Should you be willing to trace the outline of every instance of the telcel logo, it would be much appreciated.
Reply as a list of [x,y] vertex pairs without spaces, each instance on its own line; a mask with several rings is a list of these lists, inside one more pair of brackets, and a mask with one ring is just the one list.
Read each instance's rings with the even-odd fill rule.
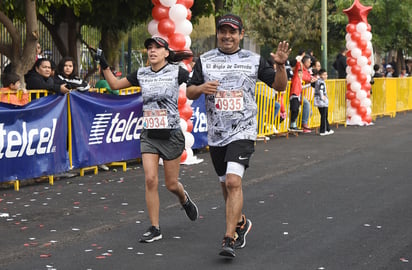
[[99,144],[106,143],[116,143],[126,141],[136,140],[140,139],[140,132],[142,128],[143,118],[135,117],[132,111],[127,119],[120,119],[120,113],[117,113],[112,119],[113,113],[108,113],[96,114],[93,121],[92,126],[89,137],[89,145]]
[[53,145],[56,127],[57,119],[52,119],[52,127],[44,127],[40,129],[36,128],[27,130],[27,123],[22,121],[22,134],[15,130],[7,131],[4,127],[4,123],[0,123],[0,159],[5,158],[12,158],[21,157],[25,155],[29,156],[46,154],[57,151]]

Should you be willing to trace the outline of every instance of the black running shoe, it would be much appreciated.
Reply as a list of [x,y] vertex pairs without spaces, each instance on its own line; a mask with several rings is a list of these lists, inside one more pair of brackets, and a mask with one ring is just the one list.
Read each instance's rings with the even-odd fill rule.
[[234,244],[235,240],[233,238],[225,236],[222,243],[222,249],[219,255],[227,257],[232,257],[232,258],[236,256],[235,253],[234,248]]
[[246,237],[252,227],[252,223],[251,220],[247,219],[246,219],[245,215],[242,215],[242,218],[243,222],[236,227],[236,233],[237,237],[235,237],[235,242],[234,247],[235,249],[239,249],[245,247],[246,243]]
[[187,200],[182,206],[190,220],[195,221],[198,217],[198,209],[195,203],[191,200],[187,191],[184,191],[184,192],[186,196]]
[[139,241],[143,243],[150,243],[154,241],[162,239],[162,235],[160,229],[159,227],[159,229],[154,226],[150,226],[147,231],[144,233]]

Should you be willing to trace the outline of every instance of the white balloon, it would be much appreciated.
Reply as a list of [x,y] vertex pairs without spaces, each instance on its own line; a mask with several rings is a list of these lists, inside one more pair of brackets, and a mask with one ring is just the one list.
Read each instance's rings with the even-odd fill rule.
[[189,161],[192,157],[193,159],[193,150],[190,148],[185,148],[187,155],[187,156],[186,160]]
[[367,96],[366,92],[362,90],[360,90],[356,92],[356,98],[362,102],[362,100],[366,98]]
[[180,33],[186,36],[190,35],[193,29],[192,23],[188,20],[184,19],[186,20],[181,21],[177,23],[176,24],[175,32]]
[[351,50],[351,55],[355,58],[357,59],[358,58],[362,56],[362,52],[359,48],[355,48]]
[[351,38],[351,36],[348,32],[345,36],[345,39],[347,42],[352,41]]
[[194,142],[194,137],[191,133],[187,132],[184,132],[185,142],[185,148],[191,148],[193,146]]
[[362,67],[368,64],[368,59],[364,56],[359,56],[361,57],[357,58],[357,64],[361,67]]
[[358,82],[356,81],[350,84],[351,90],[356,92],[357,91],[361,90],[361,84]]
[[372,111],[373,110],[369,107],[365,108],[367,109],[367,115],[371,115]]
[[177,0],[160,0],[160,2],[163,6],[168,7],[170,7],[176,4]]
[[187,123],[184,119],[180,118],[180,125],[182,132],[186,132],[187,130]]
[[346,115],[351,117],[356,114],[356,109],[352,108],[349,104],[349,108],[348,106],[346,113],[348,114]]
[[356,114],[352,116],[351,119],[352,124],[360,125],[362,124],[362,120],[361,116],[360,116]]
[[372,51],[373,51],[373,47],[371,42],[369,40],[367,43],[367,48],[371,50]]
[[362,73],[366,74],[368,74],[366,75],[371,74],[372,70],[371,66],[370,65],[366,65],[362,67]]
[[363,22],[361,22],[357,24],[356,27],[357,32],[363,33],[363,32],[367,31],[367,25]]
[[361,100],[361,106],[368,108],[371,106],[371,100],[368,98],[364,98],[366,99]]
[[185,48],[188,49],[190,49],[192,41],[191,43],[191,39],[190,36],[187,35],[185,36],[186,42]]
[[346,48],[349,50],[353,50],[353,49],[357,48],[357,43],[352,41],[348,41],[346,44]]
[[361,35],[361,38],[366,41],[371,41],[372,37],[372,36],[371,32],[367,31],[365,33],[364,31]]
[[367,82],[370,82],[372,78],[370,74],[368,74],[366,75],[367,79]]
[[174,21],[175,22],[179,22],[185,20],[188,14],[187,8],[184,5],[180,4],[176,4],[170,7],[169,14],[170,19]]
[[348,65],[346,68],[346,73],[348,74],[352,74],[351,69],[350,65],[349,67]]
[[158,32],[158,23],[160,23],[156,20],[151,20],[148,25],[148,32],[153,36],[160,34]]
[[347,82],[351,84],[357,81],[356,78],[357,77],[351,74],[348,74],[347,77]]

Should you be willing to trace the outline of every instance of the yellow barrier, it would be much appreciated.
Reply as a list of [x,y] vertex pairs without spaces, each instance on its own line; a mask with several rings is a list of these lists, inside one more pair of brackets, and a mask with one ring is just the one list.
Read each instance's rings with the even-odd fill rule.
[[[372,86],[372,92],[371,96],[372,106],[372,116],[374,120],[379,116],[388,116],[395,117],[397,112],[412,110],[412,76],[405,78],[375,78],[375,82]],[[259,81],[256,86],[255,96],[258,107],[258,114],[257,118],[258,124],[258,136],[263,136],[272,135],[276,133],[286,133],[289,126],[289,117],[281,123],[279,123],[280,118],[279,113],[275,119],[272,113],[267,112],[274,112],[274,99],[279,102],[279,96],[276,91]],[[346,126],[346,79],[340,79],[338,80],[327,80],[326,82],[329,101],[328,116],[329,123],[338,125],[342,124]],[[318,109],[313,104],[313,88],[305,88],[302,95],[308,100],[311,106],[311,112],[308,123],[311,128],[316,128],[320,126],[320,117]],[[289,101],[290,81],[284,94],[284,103],[287,115],[289,116]],[[298,117],[298,127],[301,127],[302,113],[302,107],[301,105]]]

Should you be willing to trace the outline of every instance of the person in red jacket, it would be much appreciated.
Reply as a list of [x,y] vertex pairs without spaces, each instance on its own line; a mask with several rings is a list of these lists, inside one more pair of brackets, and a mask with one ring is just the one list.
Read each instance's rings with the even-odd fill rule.
[[308,121],[310,110],[310,105],[307,99],[302,97],[302,80],[306,83],[310,83],[312,79],[310,74],[307,68],[310,67],[310,56],[297,56],[296,58],[297,62],[294,69],[294,74],[291,81],[290,100],[290,112],[291,110],[290,129],[292,131],[301,131],[297,126],[296,120],[299,113],[299,109],[302,102],[303,103],[302,114],[302,125],[304,133],[310,133],[311,131],[308,125]]

